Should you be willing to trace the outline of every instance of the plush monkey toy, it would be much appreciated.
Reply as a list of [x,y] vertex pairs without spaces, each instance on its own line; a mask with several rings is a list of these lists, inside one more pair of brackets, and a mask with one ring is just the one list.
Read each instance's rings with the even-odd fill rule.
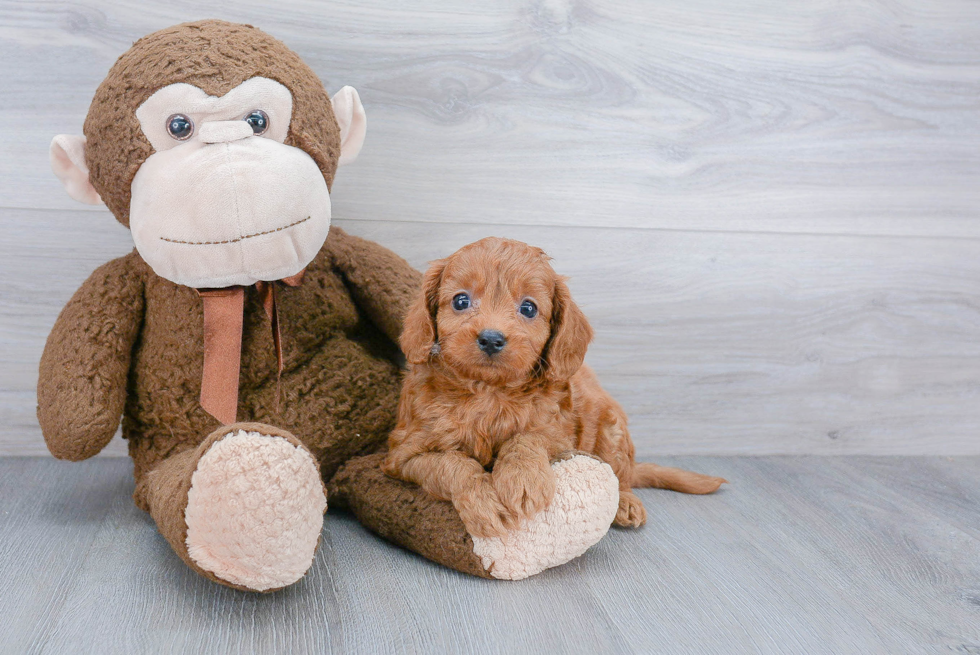
[[329,191],[337,166],[357,157],[367,125],[357,92],[346,86],[330,100],[315,73],[282,43],[251,26],[201,20],[147,35],[120,57],[98,89],[84,125],[84,136],[57,136],[51,144],[52,166],[73,199],[95,204],[104,202],[119,222],[131,229],[136,250],[97,269],[63,309],[48,339],[39,368],[38,416],[48,448],[56,457],[78,461],[95,455],[110,441],[120,422],[134,463],[136,505],[149,512],[174,551],[195,571],[219,583],[245,590],[271,591],[298,581],[311,566],[322,528],[328,480],[332,502],[348,507],[383,536],[450,566],[485,577],[522,577],[575,557],[604,535],[602,494],[579,489],[594,483],[598,468],[565,473],[566,497],[557,498],[553,512],[511,539],[482,543],[469,538],[451,505],[379,472],[378,452],[393,427],[400,382],[398,339],[403,315],[419,289],[420,275],[402,259],[378,245],[330,228]]

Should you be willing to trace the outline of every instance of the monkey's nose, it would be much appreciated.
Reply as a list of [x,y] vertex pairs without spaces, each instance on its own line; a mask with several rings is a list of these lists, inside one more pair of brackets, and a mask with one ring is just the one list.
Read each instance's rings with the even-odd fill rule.
[[246,122],[242,120],[234,120],[232,121],[209,121],[202,124],[199,130],[199,139],[205,143],[221,143],[237,141],[254,135],[252,127]]
[[500,331],[494,330],[484,330],[479,333],[477,340],[480,349],[489,356],[493,356],[502,350],[506,344],[506,338]]

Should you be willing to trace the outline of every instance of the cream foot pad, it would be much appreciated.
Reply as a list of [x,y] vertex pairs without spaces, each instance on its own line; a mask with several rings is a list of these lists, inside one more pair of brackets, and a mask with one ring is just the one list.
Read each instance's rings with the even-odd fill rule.
[[326,500],[317,467],[310,453],[282,438],[238,430],[218,441],[202,456],[192,477],[185,514],[188,552],[197,565],[224,580],[259,591],[283,587],[300,579],[311,566],[322,528]]
[[500,538],[473,538],[474,552],[481,560],[485,569],[495,578],[514,580],[522,579],[580,556],[606,534],[616,514],[619,500],[618,480],[609,465],[591,457],[578,455],[552,464],[557,480],[555,497],[550,506],[538,514],[520,529]]

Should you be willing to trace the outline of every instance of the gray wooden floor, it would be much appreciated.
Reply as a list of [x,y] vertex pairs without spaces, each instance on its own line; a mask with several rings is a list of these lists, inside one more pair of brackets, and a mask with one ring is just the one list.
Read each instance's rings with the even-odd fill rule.
[[641,490],[651,521],[640,531],[615,530],[580,560],[519,583],[466,578],[380,541],[345,514],[330,512],[313,570],[298,586],[270,595],[252,595],[225,589],[196,576],[173,555],[146,515],[132,506],[130,462],[116,457],[73,464],[41,458],[0,458],[0,653],[284,652],[351,653],[610,652],[671,653],[980,653],[980,457],[810,457],[686,457],[661,460],[723,475],[734,483],[714,497],[695,497]]

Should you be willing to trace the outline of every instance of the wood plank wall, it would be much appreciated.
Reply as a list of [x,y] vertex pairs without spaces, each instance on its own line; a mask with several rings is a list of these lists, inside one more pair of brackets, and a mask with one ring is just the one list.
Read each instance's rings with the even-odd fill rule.
[[475,4],[466,0],[220,2],[97,0],[57,3],[5,0],[0,3],[0,116],[0,454],[46,453],[34,415],[36,368],[45,337],[60,308],[92,268],[131,249],[129,234],[104,211],[72,203],[49,171],[46,150],[53,134],[79,131],[91,96],[115,58],[142,34],[185,20],[213,17],[256,24],[293,47],[315,70],[331,92],[348,83],[359,90],[370,119],[367,143],[358,161],[339,172],[333,195],[336,224],[389,246],[418,267],[484,235],[510,236],[539,245],[551,253],[598,332],[588,359],[629,412],[640,455],[665,453],[980,454],[980,4],[967,0],[816,0],[812,2],[689,0],[519,0]]

